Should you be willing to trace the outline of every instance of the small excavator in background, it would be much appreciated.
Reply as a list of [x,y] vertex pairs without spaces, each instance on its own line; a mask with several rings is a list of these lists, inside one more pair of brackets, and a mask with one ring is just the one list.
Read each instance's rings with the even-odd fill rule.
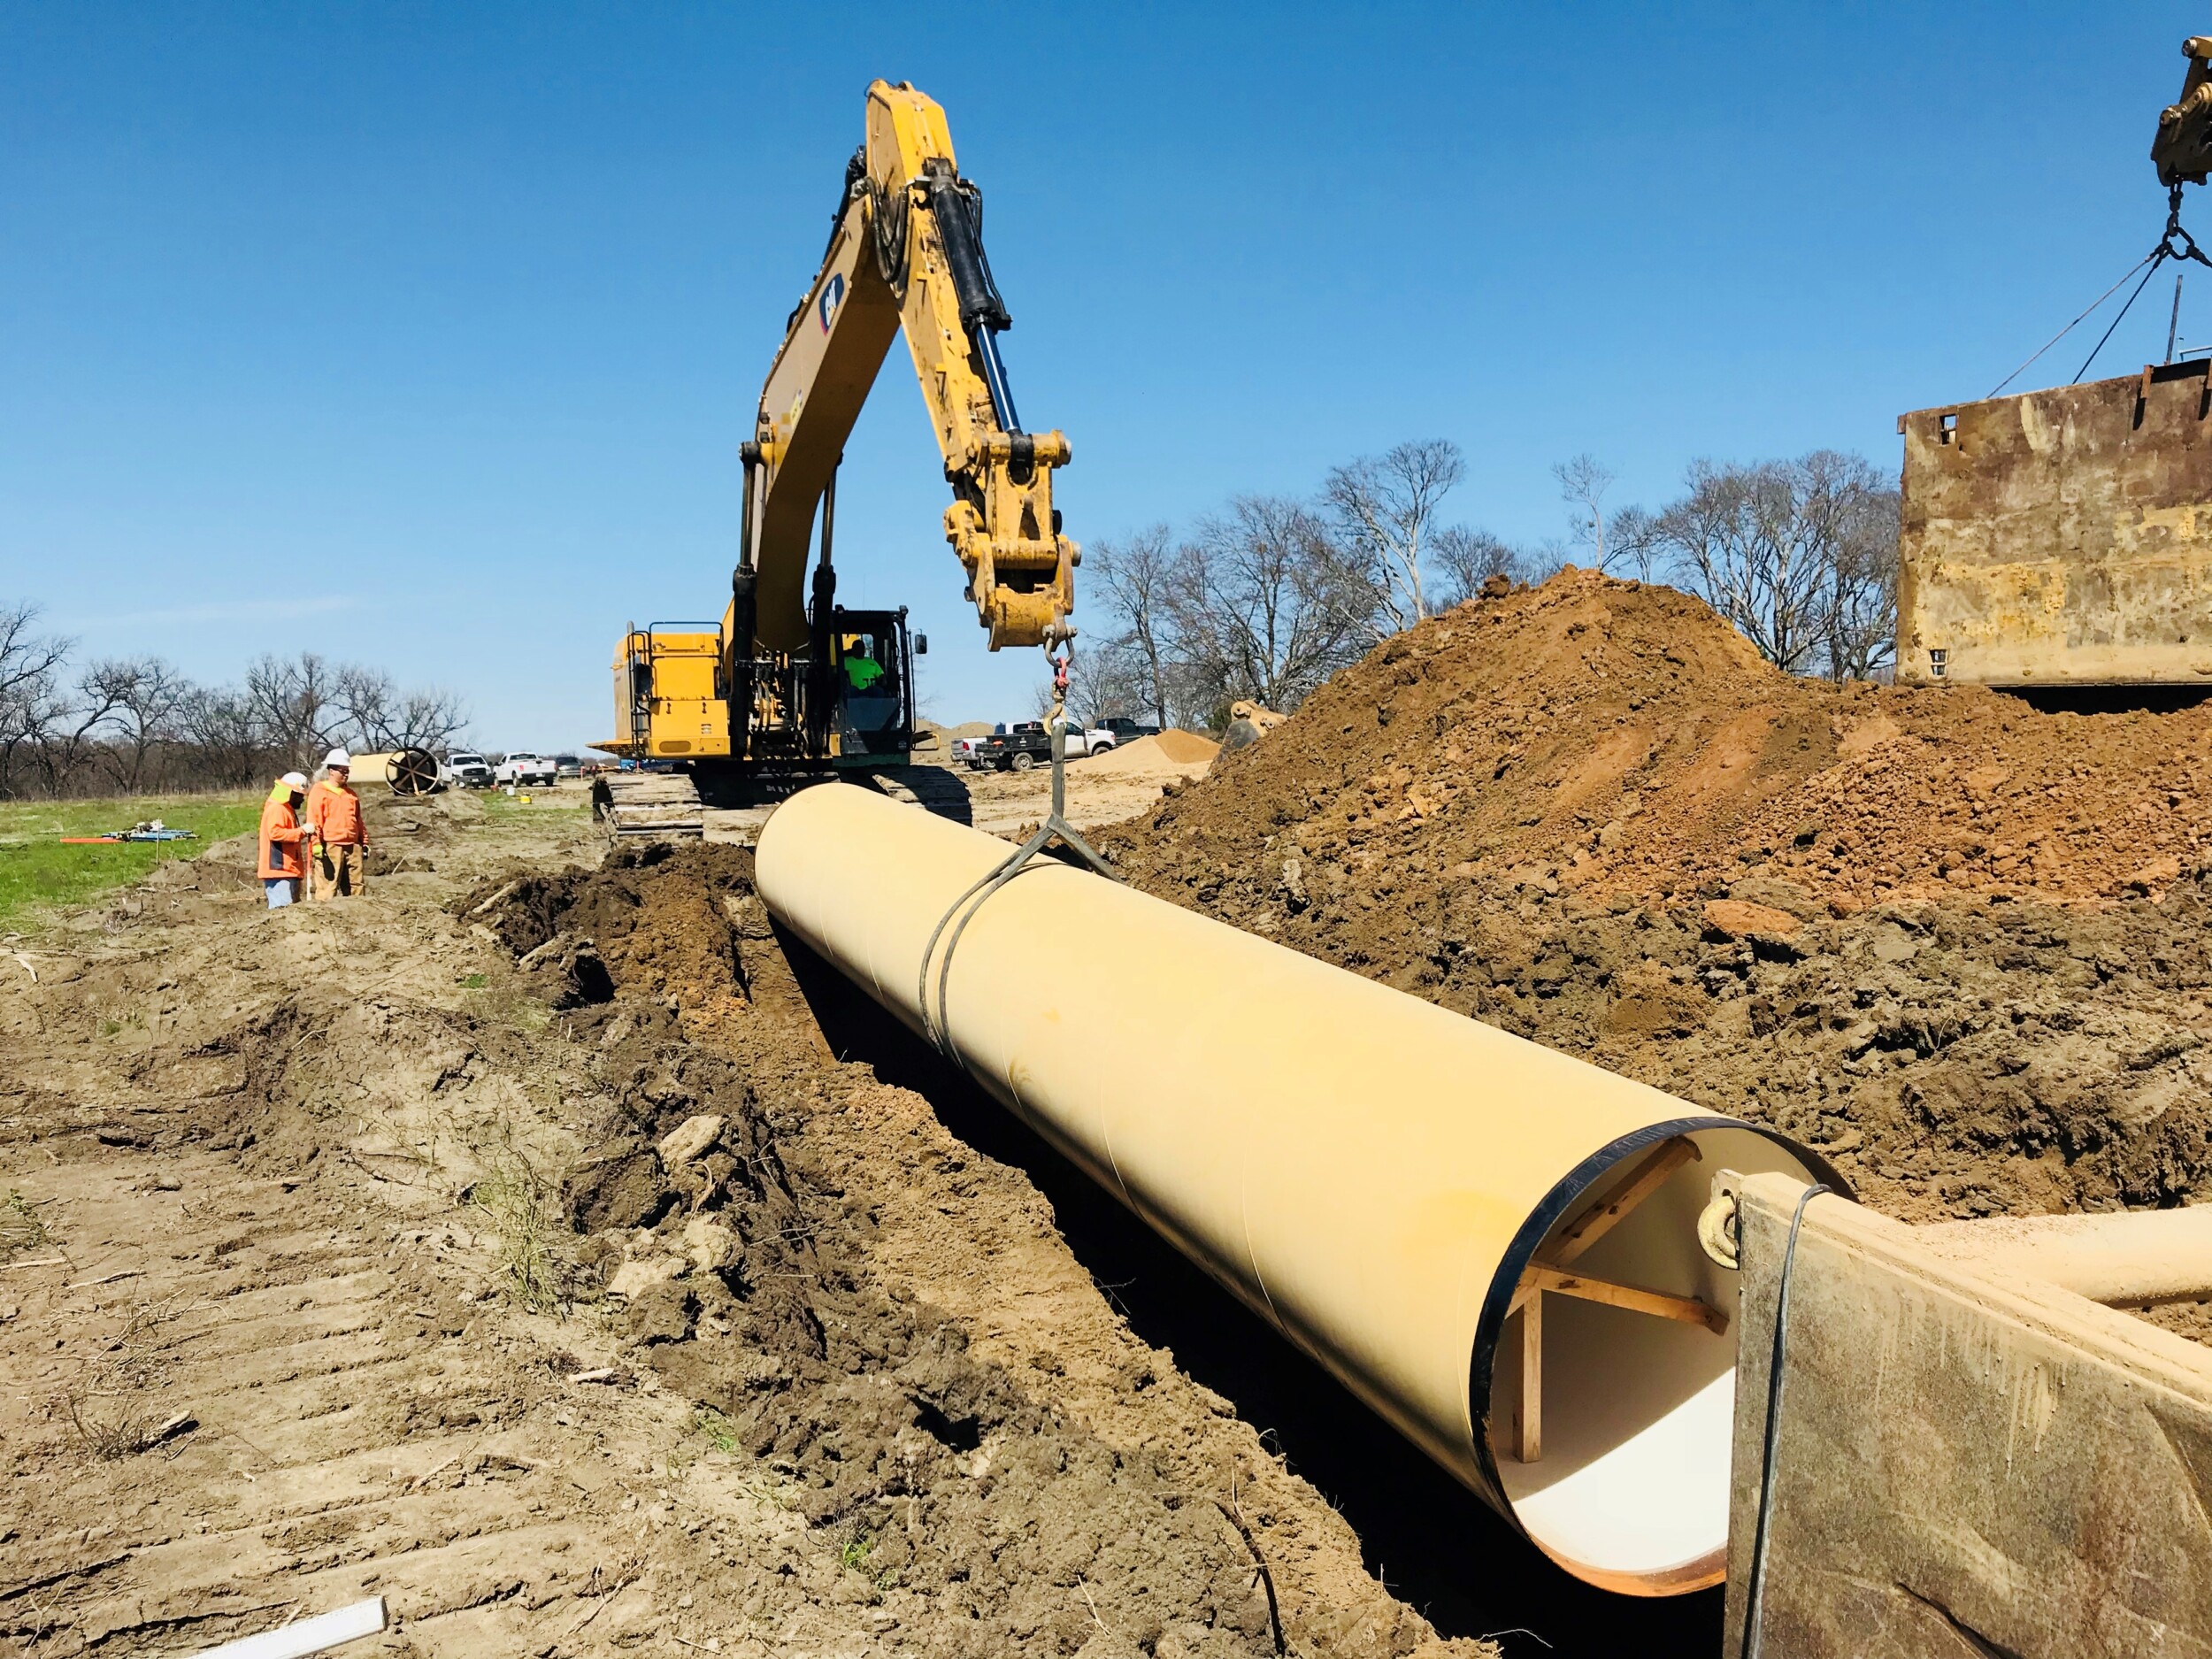
[[990,646],[1067,647],[1079,553],[1052,503],[1052,472],[1071,458],[1064,434],[1028,432],[1018,419],[995,337],[1012,323],[984,255],[980,190],[959,173],[942,109],[910,84],[876,81],[867,88],[865,142],[849,162],[824,257],[768,373],[751,438],[742,445],[743,495],[737,564],[720,623],[657,623],[627,629],[613,657],[615,736],[596,745],[631,764],[594,791],[603,816],[618,818],[626,795],[680,807],[682,792],[639,772],[681,769],[702,804],[736,797],[749,782],[771,793],[838,770],[905,767],[916,743],[912,661],[927,641],[909,633],[906,611],[853,611],[838,606],[833,549],[836,480],[843,448],[896,334],[903,332],[954,495],[942,523]]

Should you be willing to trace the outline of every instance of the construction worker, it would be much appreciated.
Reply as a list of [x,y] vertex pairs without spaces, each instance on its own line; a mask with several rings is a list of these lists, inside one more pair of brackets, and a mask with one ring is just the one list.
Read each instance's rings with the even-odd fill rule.
[[291,771],[279,780],[266,801],[260,819],[258,871],[271,910],[288,906],[299,899],[306,871],[306,842],[311,832],[301,818],[309,782],[303,773]]
[[850,691],[865,694],[885,676],[885,666],[873,658],[867,638],[860,634],[845,636],[841,656],[843,667]]
[[311,864],[313,895],[318,902],[342,896],[358,896],[365,890],[365,852],[367,842],[361,802],[349,785],[350,756],[343,748],[330,749],[325,763],[325,777],[311,792],[306,817],[313,836]]

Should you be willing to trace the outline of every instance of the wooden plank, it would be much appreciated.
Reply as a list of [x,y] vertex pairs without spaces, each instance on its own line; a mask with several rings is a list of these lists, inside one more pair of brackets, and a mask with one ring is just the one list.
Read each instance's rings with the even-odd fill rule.
[[1562,1267],[1571,1264],[1658,1188],[1685,1163],[1701,1156],[1694,1143],[1686,1137],[1674,1137],[1653,1148],[1594,1206],[1556,1236],[1550,1248],[1540,1253],[1540,1260]]
[[[1951,1261],[1927,1248],[1919,1230],[1824,1196],[1805,1208],[1794,1256],[1770,1528],[1759,1600],[1767,1653],[1798,1659],[1924,1659],[1932,1655],[2018,1655],[2024,1659],[2198,1659],[2212,1652],[2212,1349],[2055,1286]],[[1744,1652],[1747,1578],[1761,1491],[1776,1303],[1802,1183],[1770,1173],[1745,1179],[1737,1197],[1742,1264],[1727,1626],[1714,1652]]]
[[1701,1300],[1571,1273],[1545,1263],[1532,1264],[1525,1275],[1524,1283],[1534,1289],[1552,1292],[1682,1322],[1700,1324],[1717,1334],[1726,1332],[1728,1316]]
[[1521,1407],[1517,1426],[1516,1455],[1522,1463],[1532,1463],[1540,1459],[1541,1448],[1540,1415],[1541,1406],[1541,1295],[1532,1292],[1522,1310],[1521,1372]]

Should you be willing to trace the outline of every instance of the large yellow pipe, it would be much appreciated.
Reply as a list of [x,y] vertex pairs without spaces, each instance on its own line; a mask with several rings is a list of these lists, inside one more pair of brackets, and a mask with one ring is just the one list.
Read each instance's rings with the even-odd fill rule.
[[[1697,1246],[1694,1224],[1716,1167],[1833,1179],[1816,1157],[1778,1138],[1084,872],[1037,861],[975,910],[945,979],[942,1029],[952,1053],[984,1086],[1575,1574],[1630,1594],[1673,1594],[1719,1579],[1726,1542],[1734,1336],[1559,1294],[1542,1298],[1542,1455],[1518,1463],[1509,1426],[1520,1407],[1520,1315],[1508,1310],[1524,1268],[1547,1237],[1578,1217],[1608,1169],[1673,1135],[1688,1136],[1702,1152],[1576,1262],[1582,1272],[1735,1308],[1734,1278]],[[776,810],[757,845],[758,888],[778,920],[909,1025],[922,1031],[922,957],[948,909],[1010,851],[1005,842],[849,785],[804,790]]]

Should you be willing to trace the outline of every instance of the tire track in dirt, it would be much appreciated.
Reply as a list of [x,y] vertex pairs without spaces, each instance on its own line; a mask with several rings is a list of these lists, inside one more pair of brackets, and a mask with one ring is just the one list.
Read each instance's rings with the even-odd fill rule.
[[[1018,1173],[960,1147],[917,1096],[832,1058],[744,887],[707,863],[626,896],[591,877],[590,927],[518,972],[506,923],[529,904],[448,907],[578,849],[572,819],[489,819],[465,799],[410,809],[409,873],[383,879],[363,905],[266,915],[223,850],[32,941],[42,979],[0,1002],[0,1195],[20,1194],[26,1225],[0,1241],[0,1637],[30,1654],[181,1653],[376,1593],[393,1605],[386,1654],[580,1655],[637,1651],[1222,1655],[1273,1652],[1271,1623],[1240,1517],[1273,1566],[1290,1652],[1444,1653],[1425,1622],[1373,1580],[1348,1528],[1231,1412],[1130,1333],[1054,1233],[1050,1209]],[[686,1162],[656,1143],[703,1114],[723,1119]],[[598,1193],[611,1208],[578,1235],[568,1217]]]

